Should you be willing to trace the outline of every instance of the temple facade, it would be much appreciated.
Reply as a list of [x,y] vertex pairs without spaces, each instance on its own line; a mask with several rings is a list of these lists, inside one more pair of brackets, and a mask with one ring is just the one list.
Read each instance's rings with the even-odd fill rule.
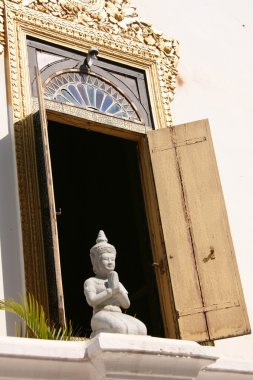
[[[245,67],[245,79],[249,73],[251,56],[238,58],[233,49],[236,39],[243,38],[241,50],[246,53],[252,31],[246,24],[250,6],[246,1],[236,20],[237,9],[234,4],[227,14],[224,5],[217,16],[217,2],[201,4],[195,0],[180,19],[183,1],[175,5],[159,0],[157,4],[125,0],[102,0],[0,1],[0,110],[1,114],[0,145],[0,172],[2,177],[0,195],[0,299],[15,298],[30,292],[43,307],[48,321],[61,327],[70,322],[78,328],[78,342],[54,342],[14,337],[14,316],[0,311],[0,353],[1,363],[0,378],[86,378],[131,379],[194,378],[203,379],[250,378],[253,373],[250,321],[252,317],[249,246],[251,237],[245,235],[252,221],[244,215],[239,203],[244,205],[245,214],[251,210],[246,207],[252,179],[244,167],[252,155],[251,137],[238,147],[238,126],[247,135],[250,90],[239,81],[239,63]],[[89,251],[99,229],[104,229],[109,239],[117,248],[117,271],[129,294],[131,305],[128,313],[144,322],[147,327],[148,336],[103,333],[90,340],[91,310],[84,300],[83,282],[93,274],[89,262]],[[232,234],[236,243],[234,248],[228,218],[232,227]],[[61,366],[66,361],[72,364],[68,367]]]

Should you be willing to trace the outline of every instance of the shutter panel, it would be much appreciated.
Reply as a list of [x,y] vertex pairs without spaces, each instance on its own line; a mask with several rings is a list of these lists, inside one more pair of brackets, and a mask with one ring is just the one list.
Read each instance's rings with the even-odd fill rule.
[[171,286],[178,331],[181,338],[199,341],[212,340],[250,333],[250,329],[232,242],[216,163],[207,119],[166,129],[149,132],[147,136],[151,163],[156,191],[161,226],[168,266],[167,275]]
[[47,128],[47,119],[42,91],[40,75],[37,69],[36,71],[37,87],[39,110],[34,116],[34,131],[38,172],[38,177],[40,192],[40,197],[43,235],[46,271],[48,294],[48,299],[50,314],[50,319],[56,323],[60,323],[63,327],[65,324],[65,317],[63,293],[60,260],[58,237],[56,214],[54,196],[52,173]]

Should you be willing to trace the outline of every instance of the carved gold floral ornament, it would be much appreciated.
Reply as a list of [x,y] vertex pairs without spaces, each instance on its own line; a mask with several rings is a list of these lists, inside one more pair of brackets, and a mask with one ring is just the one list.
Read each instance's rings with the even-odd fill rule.
[[92,12],[100,10],[104,5],[104,0],[76,0],[78,4],[79,3],[85,5],[90,12]]
[[125,38],[129,38],[142,43],[155,47],[166,55],[170,56],[171,60],[177,62],[178,56],[178,41],[165,37],[162,32],[154,29],[150,23],[141,20],[136,11],[136,8],[130,5],[130,0],[22,0],[11,0],[11,2],[18,3],[39,11],[52,14],[54,16],[86,25],[116,35],[123,33]]
[[[130,5],[130,0],[11,0],[6,2],[6,6],[13,7],[22,20],[26,19],[29,24],[33,24],[37,30],[46,26],[63,36],[66,31],[74,29],[73,33],[77,33],[79,37],[88,42],[91,35],[98,42],[94,42],[118,51],[136,54],[143,59],[149,57],[155,60],[159,83],[159,87],[154,90],[160,94],[163,105],[163,116],[158,116],[164,119],[168,127],[171,125],[171,120],[170,103],[174,96],[177,71],[176,67],[178,60],[178,43],[176,40],[167,38],[163,33],[153,28],[151,24],[142,20],[138,15],[135,8]],[[4,42],[4,20],[3,16],[4,0],[0,0],[0,49],[3,50]],[[35,15],[28,13],[33,11],[40,12],[34,21]],[[65,25],[62,29],[56,29],[59,22]],[[70,28],[68,27],[67,22],[71,22]],[[55,17],[58,21],[52,22]]]
[[4,1],[2,0],[0,0],[0,54],[2,54],[4,49]]

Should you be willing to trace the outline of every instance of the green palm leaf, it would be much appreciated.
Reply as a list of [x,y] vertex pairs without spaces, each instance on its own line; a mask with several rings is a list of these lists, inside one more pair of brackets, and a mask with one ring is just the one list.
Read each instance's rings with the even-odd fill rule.
[[[0,300],[0,310],[5,310],[5,311],[13,313],[18,316],[21,320],[19,331],[18,332],[17,324],[15,327],[16,335],[22,337],[29,337],[42,339],[57,340],[70,340],[73,335],[73,330],[70,322],[69,326],[57,328],[53,325],[49,325],[46,319],[45,313],[43,308],[31,294],[27,293],[25,300],[21,295],[20,298],[20,304],[13,299]],[[25,326],[25,331],[23,331],[23,322]]]

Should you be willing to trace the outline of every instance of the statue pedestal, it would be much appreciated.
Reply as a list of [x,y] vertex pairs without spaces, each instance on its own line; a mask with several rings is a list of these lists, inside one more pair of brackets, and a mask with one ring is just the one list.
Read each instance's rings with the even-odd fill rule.
[[89,358],[101,374],[101,378],[111,379],[144,380],[167,379],[165,380],[178,379],[182,380],[198,378],[199,373],[202,368],[214,363],[218,359],[209,347],[204,347],[194,342],[187,341],[156,338],[149,336],[131,335],[102,333],[90,341],[87,347],[87,354]]

